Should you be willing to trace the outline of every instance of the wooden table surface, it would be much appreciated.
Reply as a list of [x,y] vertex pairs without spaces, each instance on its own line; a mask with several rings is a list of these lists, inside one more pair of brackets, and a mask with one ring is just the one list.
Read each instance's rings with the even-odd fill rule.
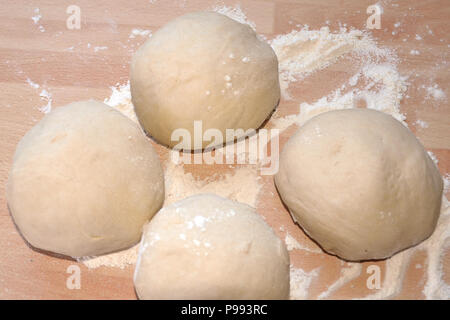
[[[0,8],[0,232],[0,299],[136,299],[132,279],[133,267],[122,269],[103,267],[91,270],[80,264],[82,275],[82,289],[70,290],[66,287],[67,267],[77,262],[52,257],[32,250],[19,235],[8,212],[5,196],[5,184],[16,145],[22,137],[44,114],[37,109],[46,103],[38,96],[43,87],[51,93],[53,106],[60,106],[73,101],[94,98],[102,101],[111,94],[110,86],[128,81],[129,75],[130,56],[143,41],[144,37],[128,38],[133,28],[156,30],[171,19],[184,13],[211,8],[218,4],[233,6],[237,2],[136,0],[94,1],[87,0],[29,1],[2,0]],[[450,39],[450,4],[448,0],[432,1],[381,1],[383,12],[380,30],[372,30],[373,34],[380,44],[394,48],[401,59],[399,71],[409,75],[408,98],[402,101],[401,110],[406,115],[409,126],[427,148],[438,157],[440,171],[444,175],[450,171],[450,111],[447,100],[425,99],[427,92],[422,86],[438,85],[449,96],[450,72],[447,64]],[[248,1],[241,0],[239,4],[250,20],[256,23],[256,30],[269,38],[289,32],[295,24],[306,24],[317,30],[329,20],[331,29],[336,30],[340,22],[363,30],[367,17],[366,8],[377,1],[254,0]],[[324,253],[309,255],[296,251],[291,253],[292,263],[308,271],[320,266],[326,271],[310,286],[310,298],[314,298],[339,277],[341,260]],[[314,81],[294,89],[294,96],[300,92],[302,100],[282,101],[279,107],[282,114],[297,113],[299,102],[305,101],[311,103],[333,89],[326,84],[330,73],[345,74],[347,70],[340,70],[337,64],[316,76]],[[281,237],[279,226],[284,225],[295,238],[302,242],[311,242],[292,222],[278,198],[260,197],[258,209]],[[397,298],[423,298],[423,271],[413,270],[407,274],[403,288]],[[359,277],[336,292],[331,298],[344,298],[361,297],[372,293],[365,285],[368,274],[363,271]],[[69,30],[66,26],[66,8],[73,4],[80,6],[82,21],[80,30]],[[450,254],[445,254],[443,264],[445,281],[450,284]],[[262,192],[274,191],[272,180],[265,177]],[[213,167],[208,170],[192,169],[196,175],[204,176],[218,169]],[[423,129],[414,124],[417,119],[425,120],[429,126]],[[425,262],[424,257],[420,252],[412,258],[415,263]],[[42,18],[36,23],[32,20],[37,7]],[[401,28],[392,34],[395,22],[401,22]],[[421,55],[410,55],[412,49],[420,49]],[[416,34],[422,35],[423,41],[412,41]],[[41,86],[39,90],[32,87],[27,79]],[[168,152],[157,146],[163,158]],[[289,136],[282,135],[280,147]],[[385,261],[375,263],[383,269]],[[401,41],[407,34],[409,41]]]

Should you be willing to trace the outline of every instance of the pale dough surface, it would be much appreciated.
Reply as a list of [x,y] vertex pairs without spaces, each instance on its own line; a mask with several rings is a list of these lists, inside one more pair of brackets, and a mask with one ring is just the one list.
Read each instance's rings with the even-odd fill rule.
[[186,198],[161,209],[145,228],[135,272],[134,284],[140,299],[287,299],[289,295],[289,256],[284,243],[250,206],[211,194],[201,194]]
[[[165,145],[188,149],[200,149],[207,146],[221,144],[223,141],[203,141],[201,132],[198,145],[194,145],[194,120],[202,120],[202,132],[209,129],[216,129],[221,133],[224,140],[234,140],[226,137],[225,129],[257,129],[271,113],[279,100],[280,94],[277,57],[270,46],[258,38],[256,34],[249,26],[237,22],[221,14],[210,12],[195,12],[176,18],[157,31],[133,56],[130,80],[133,105],[139,120],[146,132]],[[180,139],[181,144],[171,139],[172,133],[181,127],[190,132],[190,139]]]
[[26,134],[17,146],[7,186],[7,200],[13,218],[24,238],[32,245],[37,248],[73,257],[92,256],[127,248],[138,242],[141,236],[143,226],[161,206],[164,198],[164,184],[163,173],[158,156],[139,126],[114,109],[100,102],[91,100],[73,103],[56,109],[47,115]]
[[439,216],[443,187],[443,181],[436,166],[415,136],[402,124],[387,114],[369,109],[351,109],[323,113],[310,120],[297,131],[286,144],[280,156],[280,169],[275,178],[277,188],[284,202],[288,207],[294,219],[304,230],[328,252],[348,260],[362,260],[386,258],[401,250],[417,244],[430,236],[435,228]]

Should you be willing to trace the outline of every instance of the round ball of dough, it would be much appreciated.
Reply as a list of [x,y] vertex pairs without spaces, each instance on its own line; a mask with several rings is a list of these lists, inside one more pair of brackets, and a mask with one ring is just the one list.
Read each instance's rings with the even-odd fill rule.
[[300,224],[304,231],[320,244],[325,251],[351,261],[386,258],[401,250],[417,244],[431,235],[439,218],[443,184],[442,179],[437,168],[420,143],[408,129],[389,115],[377,111],[365,109],[351,109],[323,113],[310,120],[295,133],[285,145],[280,158],[280,168],[275,177],[276,185],[283,200],[289,209],[294,220]]
[[251,206],[210,194],[200,194],[184,199],[164,208],[145,226],[134,277],[136,291],[140,299],[287,299],[289,295],[289,256],[285,245]]
[[[231,141],[234,137],[227,139],[225,129],[257,129],[271,113],[280,98],[280,94],[277,57],[270,46],[259,39],[256,34],[249,26],[237,22],[221,14],[210,12],[195,12],[176,18],[157,31],[134,55],[131,66],[131,86],[132,100],[137,115],[145,131],[161,143],[167,146],[188,149],[198,149],[223,142],[217,141],[203,141],[201,131],[194,146],[194,121],[200,120],[203,132],[212,128],[220,130],[224,140]],[[171,138],[173,131],[182,128],[188,130],[192,139]],[[243,133],[236,136],[242,137]]]
[[7,186],[7,200],[13,219],[24,237],[31,245],[37,248],[73,257],[92,256],[106,253],[129,247],[138,242],[141,236],[143,226],[162,205],[164,194],[163,172],[157,155],[150,143],[137,124],[128,119],[118,111],[102,103],[93,100],[74,103],[58,108],[47,115],[26,134],[17,146]]

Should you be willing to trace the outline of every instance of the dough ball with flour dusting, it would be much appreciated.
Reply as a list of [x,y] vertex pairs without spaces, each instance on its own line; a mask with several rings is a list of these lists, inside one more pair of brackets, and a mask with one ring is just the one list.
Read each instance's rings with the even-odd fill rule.
[[289,295],[289,256],[285,245],[251,206],[210,194],[202,194],[189,197],[165,207],[145,226],[134,277],[135,288],[140,299],[287,299]]
[[295,221],[328,252],[348,260],[362,260],[386,258],[401,250],[417,244],[431,235],[435,228],[440,212],[443,184],[442,179],[436,166],[415,136],[402,124],[389,115],[374,110],[364,109],[353,109],[327,112],[314,117],[299,129],[287,142],[280,157],[280,168],[275,178],[276,185],[284,202],[288,207]]
[[[217,139],[197,139],[194,144],[194,121],[201,120],[202,130],[217,129],[222,134],[223,142],[233,140],[235,136],[226,136],[225,129],[257,129],[271,113],[280,98],[280,94],[277,57],[271,47],[265,42],[260,40],[252,29],[223,15],[212,12],[195,12],[176,18],[157,31],[133,56],[130,79],[132,100],[137,116],[144,129],[159,142],[167,146],[189,149],[198,149],[223,143]],[[187,129],[191,136],[180,138],[177,133],[172,137],[175,129]],[[236,137],[241,137],[244,133],[238,133]]]
[[26,134],[17,146],[7,185],[7,199],[10,210],[16,224],[27,241],[34,247],[73,257],[94,256],[130,247],[140,240],[143,226],[161,206],[164,198],[164,184],[163,173],[158,156],[139,126],[114,109],[102,103],[93,100],[73,103],[56,109],[47,115]]

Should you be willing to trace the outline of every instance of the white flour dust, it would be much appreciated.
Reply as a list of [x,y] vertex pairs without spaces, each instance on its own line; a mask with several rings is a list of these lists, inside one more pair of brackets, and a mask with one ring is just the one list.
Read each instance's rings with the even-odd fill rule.
[[427,94],[427,98],[432,98],[436,100],[444,100],[446,99],[446,95],[444,91],[436,84],[431,85],[433,86],[426,87]]
[[149,30],[136,28],[131,30],[129,37],[131,39],[133,39],[139,36],[142,37],[151,37],[151,34],[152,36],[151,30]]
[[328,286],[327,290],[319,294],[318,299],[324,299],[329,297],[329,296],[348,283],[353,280],[360,276],[362,271],[362,264],[358,263],[345,263],[345,266],[341,268],[340,276],[335,282]]
[[305,272],[302,268],[296,268],[291,265],[290,268],[290,300],[301,300],[308,299],[309,295],[309,289],[312,282],[317,277],[319,273],[319,269],[315,269],[309,272]]
[[255,167],[251,166],[244,166],[234,169],[235,172],[216,177],[212,177],[206,180],[198,180],[190,173],[186,173],[182,165],[176,165],[170,160],[165,163],[165,183],[166,197],[164,205],[168,205],[174,202],[195,194],[204,193],[213,193],[236,201],[245,203],[251,206],[255,207],[257,202],[257,198],[261,188],[260,177]]
[[[43,88],[39,94],[41,100],[45,102],[47,104],[38,107],[38,110],[45,114],[50,112],[52,109],[52,103],[53,101],[52,96],[47,89]],[[26,80],[30,87],[37,90],[38,89],[42,87],[38,84],[34,82],[29,78],[26,79]]]
[[139,244],[138,244],[128,249],[110,254],[105,255],[97,257],[86,257],[78,258],[77,260],[85,264],[89,269],[93,269],[98,268],[103,266],[112,267],[123,269],[130,265],[135,265],[138,257]]
[[286,232],[285,238],[284,241],[286,245],[288,251],[299,250],[303,250],[308,252],[317,253],[322,253],[323,251],[319,248],[311,248],[310,246],[303,244],[296,240],[293,236],[288,233],[290,232]]
[[400,113],[400,103],[407,88],[406,77],[402,77],[397,70],[398,59],[394,52],[385,48],[379,48],[374,40],[365,32],[353,29],[349,31],[342,27],[338,33],[331,33],[327,26],[318,30],[310,30],[306,28],[283,35],[278,36],[272,40],[271,44],[279,59],[280,69],[280,79],[283,95],[288,100],[292,99],[289,93],[289,84],[303,79],[312,73],[324,68],[336,62],[344,56],[350,55],[358,69],[349,79],[347,83],[343,83],[341,87],[311,104],[304,102],[299,103],[299,113],[271,120],[274,126],[282,130],[295,123],[300,125],[312,117],[320,113],[332,110],[353,108],[357,107],[359,102],[363,102],[365,107],[375,109],[389,113],[404,124],[405,116]]
[[130,84],[128,80],[128,82],[122,85],[118,84],[115,86],[110,87],[112,91],[111,97],[105,98],[104,103],[119,110],[126,116],[138,124],[138,120],[133,107],[131,100]]
[[39,21],[42,17],[41,13],[40,15],[40,10],[39,8],[35,8],[34,11],[34,15],[30,18],[33,20],[34,24],[38,24]]
[[94,48],[94,52],[98,52],[101,51],[106,50],[109,48],[106,46],[95,46]]
[[34,14],[31,18],[33,22],[38,28],[40,32],[45,32],[45,29],[40,22],[42,15],[39,8],[35,8],[33,12]]
[[229,17],[230,18],[243,24],[247,24],[248,25],[254,30],[256,30],[256,24],[253,22],[248,20],[247,16],[246,15],[242,10],[239,4],[238,4],[233,7],[221,6],[216,6],[211,10]]
[[308,26],[299,30],[294,30],[288,34],[276,36],[275,38],[269,42],[277,55],[279,61],[280,81],[282,90],[282,94],[285,99],[292,99],[289,94],[288,89],[289,83],[301,80],[313,72],[324,68],[334,63],[346,54],[353,54],[355,57],[362,56],[367,60],[368,56],[374,61],[383,58],[388,60],[392,60],[391,50],[379,48],[369,34],[360,30],[341,28],[339,32],[334,33],[327,27],[323,27],[319,30],[309,30]]

